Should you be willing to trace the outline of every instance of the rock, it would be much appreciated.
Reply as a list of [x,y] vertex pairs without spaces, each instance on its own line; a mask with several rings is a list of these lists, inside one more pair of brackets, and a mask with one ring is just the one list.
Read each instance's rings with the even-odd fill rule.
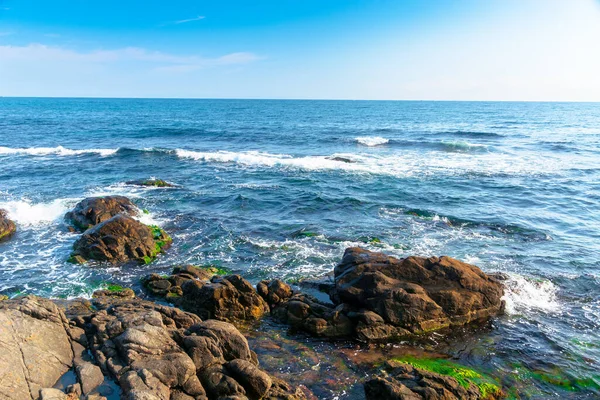
[[7,240],[16,232],[16,225],[12,220],[8,219],[7,212],[4,210],[0,209],[0,242]]
[[144,179],[129,181],[126,182],[126,184],[130,185],[150,187],[165,187],[172,188],[177,186],[166,181],[161,179],[150,178],[152,179]]
[[210,280],[210,278],[216,274],[216,269],[212,268],[197,267],[190,265],[184,266],[177,266],[173,268],[172,275],[168,276],[153,274],[148,275],[142,278],[142,283],[147,292],[155,296],[166,297],[174,303],[177,303],[176,298],[181,297],[183,293],[181,286],[188,280],[196,280],[206,282]]
[[123,196],[106,196],[102,197],[95,197],[87,198],[78,203],[72,211],[66,213],[65,218],[73,224],[76,228],[82,232],[98,224],[108,220],[117,215],[122,214],[131,216],[135,216],[139,213],[137,207],[127,198]]
[[116,264],[131,261],[142,263],[149,263],[161,252],[165,251],[172,244],[172,239],[161,229],[157,227],[149,227],[130,217],[119,214],[89,229],[76,241],[72,255],[72,259],[76,261],[85,260],[91,260],[104,261]]
[[0,394],[3,399],[13,399],[17,400],[32,399],[37,399],[40,394],[40,389],[51,388],[63,374],[73,366],[73,353],[68,333],[69,324],[61,310],[52,301],[32,296],[29,296],[0,302],[0,341],[2,348],[0,355]]
[[40,390],[39,395],[39,400],[68,400],[68,395],[61,391],[62,390],[51,388],[45,388]]
[[79,382],[81,382],[81,389],[83,394],[86,395],[90,393],[104,382],[104,375],[99,367],[91,363],[87,362],[84,362],[76,367],[76,372]]
[[357,162],[353,160],[346,157],[343,157],[335,156],[333,157],[327,157],[327,159],[334,161],[342,162],[347,163],[355,163]]
[[92,298],[110,297],[115,298],[123,298],[127,299],[136,298],[135,293],[132,289],[128,288],[124,288],[119,286],[113,285],[116,286],[108,289],[93,291]]
[[288,387],[282,393],[270,391],[267,383],[271,377],[258,368],[256,354],[250,350],[247,340],[232,324],[214,320],[202,321],[195,315],[173,308],[138,299],[124,299],[103,297],[93,300],[96,309],[84,318],[83,326],[90,340],[91,351],[103,371],[117,380],[123,392],[122,398],[133,399],[185,400],[190,399],[246,398],[246,394],[264,393],[264,398],[304,399],[305,397]]
[[224,367],[230,372],[232,377],[238,381],[244,388],[246,392],[251,399],[260,399],[264,397],[272,386],[272,382],[271,378],[268,374],[261,370],[254,364],[248,361],[240,359],[236,359],[227,363]]
[[[411,257],[399,259],[357,248],[348,248],[345,253],[341,263],[335,268],[335,288],[332,294],[332,300],[337,304],[345,304],[356,310],[355,316],[362,318],[363,327],[376,327],[369,332],[375,339],[386,339],[408,332],[416,334],[453,326],[463,325],[473,321],[485,319],[502,313],[504,308],[502,285],[475,266],[461,262],[449,257]],[[366,311],[376,314],[382,319],[372,318]]]
[[262,281],[257,286],[257,291],[269,304],[273,316],[297,329],[303,330],[318,336],[329,337],[341,337],[350,336],[353,332],[353,326],[350,319],[346,315],[346,308],[343,304],[338,306],[322,303],[310,295],[299,293],[293,294],[291,287],[278,279],[270,281]]
[[259,319],[270,310],[267,304],[250,283],[238,275],[214,276],[209,283],[196,280],[189,280],[183,283],[181,287],[183,292],[178,304],[186,310],[194,313],[206,319],[215,319],[225,321],[247,321]]
[[[363,384],[367,400],[490,400],[505,398],[504,394],[500,388],[492,383],[483,383],[477,384],[468,378],[463,378],[460,382],[454,377],[420,368],[414,367],[407,363],[388,361],[384,367],[385,376],[372,378]],[[479,375],[474,371],[468,370],[471,375]]]

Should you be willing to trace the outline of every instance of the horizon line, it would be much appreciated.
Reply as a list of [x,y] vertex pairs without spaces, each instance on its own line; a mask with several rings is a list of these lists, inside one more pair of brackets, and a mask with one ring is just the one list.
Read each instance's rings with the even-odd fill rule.
[[0,99],[4,98],[17,99],[76,99],[121,100],[218,100],[237,100],[260,101],[360,101],[389,102],[462,102],[497,103],[501,102],[508,103],[600,103],[600,100],[460,100],[438,99],[370,99],[328,98],[279,98],[275,97],[271,98],[249,97],[133,97],[125,96],[121,97],[115,96],[4,96],[0,95]]

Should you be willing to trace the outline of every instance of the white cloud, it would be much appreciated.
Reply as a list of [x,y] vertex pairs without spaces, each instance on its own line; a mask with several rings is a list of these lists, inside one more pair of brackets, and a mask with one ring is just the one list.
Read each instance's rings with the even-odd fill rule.
[[174,20],[174,24],[180,24],[197,21],[205,19],[205,16],[197,16],[197,17],[186,19],[175,21]]
[[149,69],[176,71],[182,72],[223,65],[247,64],[260,59],[257,55],[247,52],[232,53],[212,58],[202,57],[195,55],[178,55],[133,47],[109,50],[97,50],[86,52],[80,52],[70,49],[57,46],[50,46],[36,43],[23,46],[0,45],[0,58],[5,63],[13,61],[23,61],[35,63],[61,62],[93,64],[128,62],[139,62],[146,63]]

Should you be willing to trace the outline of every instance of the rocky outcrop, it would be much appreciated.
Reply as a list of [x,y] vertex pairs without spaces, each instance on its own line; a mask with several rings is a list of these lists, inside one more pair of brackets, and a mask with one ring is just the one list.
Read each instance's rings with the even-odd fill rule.
[[215,268],[209,267],[200,267],[191,265],[175,266],[170,276],[161,275],[154,273],[146,276],[142,278],[142,283],[147,292],[154,296],[165,297],[170,300],[175,301],[182,296],[183,292],[182,285],[189,280],[195,280],[207,282],[219,271]]
[[98,311],[78,321],[88,335],[91,350],[103,371],[116,379],[123,391],[123,398],[134,399],[232,399],[286,398],[291,400],[304,398],[303,394],[258,368],[256,354],[251,351],[244,336],[231,324],[214,320],[203,321],[195,315],[172,308],[137,299],[125,300],[103,297],[93,301]]
[[[32,296],[0,302],[0,342],[4,348],[0,355],[0,398],[13,400],[36,399],[104,399],[105,389],[116,382],[121,391],[120,398],[132,400],[279,399],[296,400],[305,399],[304,393],[259,368],[256,354],[251,350],[245,337],[232,324],[214,320],[201,320],[198,316],[173,308],[104,291],[95,294],[91,302],[84,300],[60,301],[61,308],[52,301]],[[65,388],[58,383],[64,373],[73,373],[77,382]]]
[[330,337],[353,336],[364,341],[372,341],[396,339],[489,318],[503,312],[504,303],[501,299],[503,292],[502,285],[476,267],[448,257],[411,257],[399,259],[357,248],[348,248],[341,262],[335,269],[333,287],[326,286],[333,304],[326,303],[306,294],[293,294],[289,286],[278,280],[260,282],[257,290],[267,302],[275,316],[295,327],[317,335]]
[[267,304],[250,283],[239,275],[230,275],[228,276],[215,276],[208,282],[200,280],[188,280],[182,284],[182,296],[176,304],[187,310],[205,318],[210,318],[225,321],[250,321],[259,319],[270,310]]
[[425,258],[421,257],[411,257],[400,259],[358,248],[350,248],[345,251],[342,261],[335,269],[335,288],[332,294],[332,299],[336,304],[344,303],[360,311],[365,310],[379,315],[387,325],[414,333],[421,333],[451,326],[457,326],[488,318],[503,312],[504,304],[502,300],[503,288],[499,282],[485,274],[477,267],[446,256]]
[[142,186],[148,187],[171,188],[175,187],[177,186],[166,181],[161,179],[152,178],[150,179],[144,179],[129,181],[125,183],[129,185]]
[[16,225],[12,220],[8,219],[7,212],[4,210],[0,209],[0,242],[7,240],[16,232]]
[[105,196],[103,197],[95,197],[87,198],[78,203],[73,210],[69,212],[65,215],[65,219],[73,224],[76,229],[82,232],[90,228],[110,219],[115,216],[121,214],[135,216],[139,213],[137,207],[127,198],[123,196]]
[[73,366],[73,351],[69,334],[70,328],[67,320],[64,315],[54,303],[45,299],[30,296],[15,300],[7,300],[0,302],[0,342],[2,346],[0,353],[0,398],[17,400],[32,399],[38,399],[40,390],[46,388],[51,388],[61,376]]
[[408,363],[393,361],[388,361],[384,367],[382,376],[368,380],[364,385],[366,400],[492,400],[504,398],[505,396],[498,386],[493,383],[484,381],[478,373],[472,370],[459,368],[452,370],[458,377],[455,377],[413,366]]
[[89,260],[104,261],[112,263],[122,263],[133,261],[144,263],[149,263],[160,253],[167,249],[172,244],[172,239],[161,229],[155,226],[147,226],[130,217],[119,214],[85,231],[75,243],[72,255],[72,261],[81,263]]

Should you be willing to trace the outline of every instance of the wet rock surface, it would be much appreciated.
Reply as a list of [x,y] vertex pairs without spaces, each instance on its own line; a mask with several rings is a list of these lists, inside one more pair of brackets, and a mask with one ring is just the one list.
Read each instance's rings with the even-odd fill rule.
[[72,260],[79,263],[91,260],[110,262],[115,264],[133,261],[141,263],[149,263],[161,252],[167,249],[173,241],[161,228],[147,226],[130,217],[119,214],[85,231],[79,239],[75,242]]
[[150,178],[152,179],[141,179],[137,180],[127,181],[126,184],[131,185],[138,186],[151,187],[168,188],[172,188],[177,186],[164,180],[155,178]]
[[489,383],[476,384],[468,380],[468,375],[474,378],[478,374],[470,370],[467,377],[461,379],[420,368],[415,367],[410,364],[391,360],[385,364],[382,376],[376,377],[367,381],[364,385],[366,400],[478,400],[482,399],[491,400],[505,398],[504,394],[496,385]]
[[334,286],[324,285],[323,289],[329,292],[333,304],[326,303],[306,294],[293,293],[288,285],[278,280],[261,282],[257,287],[260,294],[268,303],[274,316],[295,327],[317,335],[329,337],[352,336],[365,341],[392,340],[486,319],[503,312],[503,286],[495,279],[488,276],[475,266],[447,257],[411,257],[400,259],[358,248],[348,248],[345,253],[341,263],[334,269]]
[[7,240],[16,232],[16,226],[14,222],[8,218],[7,212],[0,208],[0,242]]
[[65,219],[71,223],[78,230],[82,232],[90,228],[110,219],[115,216],[121,214],[132,216],[138,215],[138,209],[127,197],[121,196],[105,196],[103,197],[95,197],[87,198],[78,203],[73,210],[65,214]]

